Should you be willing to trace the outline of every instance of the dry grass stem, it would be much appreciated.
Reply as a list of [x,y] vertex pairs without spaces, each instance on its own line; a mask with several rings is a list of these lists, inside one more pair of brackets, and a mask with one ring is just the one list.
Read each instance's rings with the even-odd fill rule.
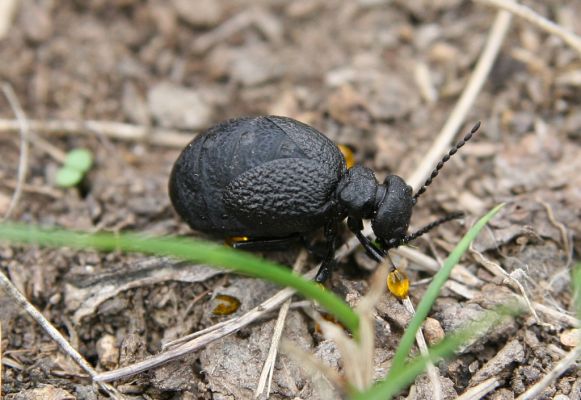
[[[97,373],[78,351],[72,347],[67,340],[25,297],[12,283],[4,273],[0,271],[0,288],[32,317],[51,338],[60,346],[62,350],[88,374],[95,381]],[[114,399],[125,399],[125,397],[113,387],[107,384],[98,382],[96,383]]]
[[474,0],[475,2],[484,4],[499,8],[524,19],[549,33],[558,37],[569,45],[581,55],[581,38],[576,34],[565,29],[559,25],[549,20],[523,5],[517,3],[511,0]]
[[577,327],[581,326],[581,322],[573,316],[564,313],[559,311],[540,303],[533,302],[533,306],[536,311],[542,314],[547,318],[559,324],[569,327]]
[[[423,334],[422,329],[419,329],[416,334],[416,342],[420,351],[421,355],[425,357],[430,361],[426,364],[426,368],[433,390],[433,398],[436,400],[442,400],[442,386],[439,375],[438,371],[431,360],[429,360],[429,354],[428,347]],[[407,295],[403,302],[403,304],[407,311],[414,315],[415,315],[415,309],[413,304]]]
[[[168,342],[162,345],[162,351],[166,351],[170,349],[178,347],[198,337],[206,335],[223,327],[234,323],[241,317],[234,317],[232,319],[220,322],[206,328],[184,336],[174,340]],[[274,296],[269,299],[270,301]],[[251,312],[255,309],[248,311]]]
[[470,300],[477,296],[478,292],[470,289],[464,285],[456,281],[450,279],[445,283],[444,287],[461,296],[466,299]]
[[[220,322],[206,328],[187,335],[181,337],[177,339],[162,344],[162,352],[179,346],[197,337],[203,336],[220,328],[226,326],[230,324],[234,323],[241,317],[234,317],[232,319]],[[307,307],[311,302],[307,300],[303,301],[291,302],[289,309],[294,309]],[[264,314],[260,317],[268,318],[270,316],[268,314]],[[273,298],[271,297],[269,300]]]
[[476,260],[490,272],[496,276],[503,278],[505,282],[514,290],[520,292],[521,296],[524,300],[528,309],[534,317],[537,323],[542,324],[542,322],[537,313],[524,287],[519,280],[516,279],[498,264],[487,259],[482,253],[475,250],[471,243],[469,250]]
[[414,73],[415,80],[418,87],[422,96],[427,103],[431,104],[435,103],[438,99],[438,93],[434,85],[431,75],[430,71],[426,63],[422,62],[418,62],[415,66]]
[[18,130],[20,134],[20,152],[17,179],[17,184],[14,191],[8,208],[2,219],[8,219],[16,206],[21,196],[27,173],[28,168],[29,144],[29,125],[25,114],[11,85],[5,82],[2,85],[2,90],[17,118]]
[[550,204],[540,200],[537,200],[546,210],[549,221],[560,231],[564,250],[567,255],[567,267],[571,264],[573,256],[571,241],[568,233],[566,228],[564,224],[556,220],[553,210]]
[[18,0],[2,0],[0,3],[0,40],[4,39],[7,35],[11,28],[13,19],[19,2]]
[[30,132],[31,143],[37,148],[41,150],[48,155],[61,164],[65,163],[67,154],[63,151],[38,135],[34,132]]
[[484,397],[495,389],[501,385],[497,377],[492,377],[471,388],[467,390],[461,395],[456,400],[478,400]]
[[[23,183],[21,187],[23,192],[43,195],[49,197],[53,199],[61,199],[63,196],[63,192],[52,188],[47,186],[42,186]],[[11,189],[15,189],[18,185],[17,180],[7,179],[2,179],[0,184],[6,187]]]
[[433,168],[450,146],[452,141],[465,119],[484,83],[492,67],[507,33],[511,23],[511,14],[505,11],[500,11],[497,15],[489,34],[485,47],[471,76],[459,99],[444,126],[430,147],[429,151],[422,159],[421,163],[407,181],[408,184],[414,188],[414,192],[418,190],[429,176]]
[[542,392],[546,388],[571,367],[576,364],[581,355],[581,346],[577,346],[571,351],[550,371],[538,382],[527,390],[527,391],[517,398],[517,400],[530,400],[540,398]]
[[[418,251],[411,247],[404,246],[392,250],[392,252],[413,262],[417,266],[413,269],[434,273],[440,270],[440,265],[437,260]],[[462,264],[458,264],[452,271],[451,276],[452,279],[470,286],[478,286],[482,284],[482,281],[472,273]]]
[[[258,398],[264,393],[267,399],[270,394],[272,379],[280,341],[292,299],[290,298],[285,301],[280,309],[273,333],[273,336],[270,347],[269,352],[265,361],[263,367],[255,393],[255,397]],[[301,250],[293,266],[293,272],[300,273],[304,266],[307,257],[307,253],[305,250]]]
[[[72,135],[93,133],[97,132],[107,137],[125,141],[141,141],[157,145],[178,148],[183,148],[196,135],[190,132],[185,133],[175,130],[168,130],[152,128],[144,126],[108,121],[87,120],[85,121],[63,120],[28,120],[29,128],[36,132],[57,135]],[[0,132],[16,132],[19,128],[18,121],[10,119],[0,119]]]
[[239,13],[209,32],[199,36],[194,42],[193,47],[196,51],[202,53],[208,50],[216,44],[225,40],[236,33],[252,24],[255,20],[254,16],[255,10],[247,10],[247,11]]

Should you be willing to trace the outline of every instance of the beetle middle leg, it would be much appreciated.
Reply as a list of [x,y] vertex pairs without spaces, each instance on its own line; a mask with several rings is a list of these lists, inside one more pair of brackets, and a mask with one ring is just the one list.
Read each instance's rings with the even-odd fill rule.
[[335,243],[337,235],[338,227],[337,228],[338,223],[336,219],[332,219],[332,220],[326,223],[324,229],[324,234],[327,247],[327,252],[315,277],[315,281],[319,283],[325,282],[330,276],[334,268],[335,264],[334,253],[335,255]]

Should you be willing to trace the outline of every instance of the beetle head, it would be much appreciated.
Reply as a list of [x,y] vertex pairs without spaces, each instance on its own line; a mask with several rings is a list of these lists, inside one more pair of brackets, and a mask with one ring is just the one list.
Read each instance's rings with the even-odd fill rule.
[[386,178],[383,185],[378,185],[375,206],[375,214],[372,220],[372,227],[374,232],[385,250],[402,245],[420,236],[441,224],[454,219],[462,217],[464,213],[458,212],[449,214],[423,227],[411,234],[407,235],[412,210],[418,199],[431,184],[445,164],[454,154],[470,140],[480,127],[479,121],[464,138],[457,143],[449,151],[436,166],[421,188],[413,196],[411,187],[407,185],[403,179],[392,174]]
[[396,247],[404,242],[409,226],[413,207],[415,202],[413,198],[412,189],[401,177],[394,175],[389,175],[384,181],[382,185],[378,185],[375,201],[375,212],[372,218],[372,228],[375,234],[385,248],[391,248]]
[[[410,242],[443,223],[461,217],[463,213],[456,212],[447,215],[407,235],[413,208],[418,199],[432,183],[442,168],[453,155],[472,138],[480,126],[479,121],[466,136],[454,146],[449,151],[436,166],[428,178],[416,193],[412,194],[412,189],[401,177],[389,174],[382,184],[378,184],[372,171],[362,166],[357,165],[349,169],[338,185],[338,201],[350,217],[357,220],[366,219],[371,219],[372,228],[384,251]],[[360,231],[362,226],[356,226],[351,230]]]

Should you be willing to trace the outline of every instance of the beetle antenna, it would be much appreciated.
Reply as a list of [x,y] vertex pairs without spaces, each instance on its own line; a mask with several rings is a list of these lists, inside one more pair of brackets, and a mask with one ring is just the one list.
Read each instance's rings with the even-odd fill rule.
[[421,228],[415,232],[410,235],[406,235],[402,240],[400,244],[401,245],[405,244],[416,239],[429,231],[442,224],[452,220],[462,218],[465,214],[462,212],[453,212]]
[[441,160],[437,165],[432,172],[430,176],[423,185],[413,197],[413,203],[416,204],[418,197],[422,195],[426,191],[427,187],[431,184],[435,177],[438,176],[439,172],[447,161],[463,146],[469,141],[478,130],[480,127],[481,123],[479,120],[473,127],[469,133],[465,135],[463,139],[456,143],[449,151]]

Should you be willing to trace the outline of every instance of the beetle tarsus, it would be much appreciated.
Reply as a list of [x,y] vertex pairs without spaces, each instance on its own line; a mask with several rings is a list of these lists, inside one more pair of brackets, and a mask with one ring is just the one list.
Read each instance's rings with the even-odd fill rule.
[[327,281],[331,275],[333,271],[335,265],[335,261],[336,260],[333,259],[329,260],[324,260],[316,275],[314,279],[314,281],[321,284]]
[[329,277],[334,269],[335,263],[334,257],[335,249],[335,243],[337,236],[338,224],[337,217],[333,217],[330,221],[325,224],[324,230],[324,234],[327,247],[327,251],[325,256],[315,278],[315,282],[321,283],[325,282]]

